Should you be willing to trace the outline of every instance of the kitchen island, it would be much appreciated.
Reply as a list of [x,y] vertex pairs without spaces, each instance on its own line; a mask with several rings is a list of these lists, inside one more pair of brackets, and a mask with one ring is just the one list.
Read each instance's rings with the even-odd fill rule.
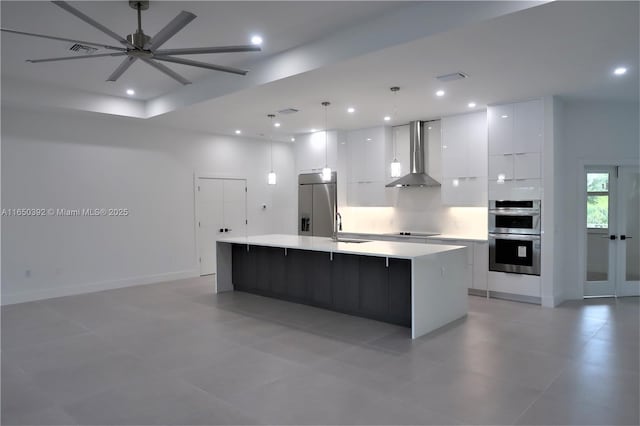
[[222,239],[217,241],[217,263],[216,292],[238,290],[306,304],[410,327],[412,338],[417,338],[467,314],[467,292],[469,275],[467,271],[467,248],[463,246],[420,244],[384,241],[350,242],[334,242],[330,238],[277,234]]

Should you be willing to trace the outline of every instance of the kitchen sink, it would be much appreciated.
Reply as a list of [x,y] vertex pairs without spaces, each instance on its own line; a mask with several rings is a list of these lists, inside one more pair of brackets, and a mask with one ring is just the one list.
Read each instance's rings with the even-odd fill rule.
[[349,239],[338,239],[337,242],[346,243],[360,243],[371,242],[367,240]]

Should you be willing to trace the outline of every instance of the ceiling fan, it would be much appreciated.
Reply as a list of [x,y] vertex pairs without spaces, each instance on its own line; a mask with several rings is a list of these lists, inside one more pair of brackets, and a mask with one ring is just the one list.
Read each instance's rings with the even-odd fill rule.
[[118,57],[126,56],[124,60],[106,80],[115,81],[138,59],[153,67],[179,82],[186,85],[191,82],[158,61],[174,63],[242,75],[246,75],[248,71],[232,67],[212,64],[175,57],[182,55],[262,51],[260,47],[255,45],[222,46],[212,47],[199,47],[172,49],[159,49],[162,45],[196,18],[195,14],[186,11],[182,11],[152,38],[144,33],[141,25],[141,12],[149,8],[149,0],[129,0],[129,6],[137,11],[138,27],[135,33],[122,37],[64,1],[51,1],[56,5],[75,16],[119,42],[123,47],[102,44],[14,30],[1,28],[3,32],[70,42],[107,49],[116,52],[84,55],[26,60],[32,63],[48,62],[113,56]]

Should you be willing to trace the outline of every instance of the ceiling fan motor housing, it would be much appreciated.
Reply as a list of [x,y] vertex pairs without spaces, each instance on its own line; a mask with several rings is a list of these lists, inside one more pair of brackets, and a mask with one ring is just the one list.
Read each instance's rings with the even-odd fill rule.
[[151,38],[152,37],[148,36],[141,31],[136,31],[135,33],[127,35],[127,40],[135,46],[141,49],[143,48],[143,47]]
[[129,0],[129,6],[135,10],[147,10],[149,7],[149,1],[147,0]]

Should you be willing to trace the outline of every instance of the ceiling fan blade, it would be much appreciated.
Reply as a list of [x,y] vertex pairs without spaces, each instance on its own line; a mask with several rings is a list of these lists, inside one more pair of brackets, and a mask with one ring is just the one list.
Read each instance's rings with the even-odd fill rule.
[[126,51],[126,48],[112,46],[99,43],[96,43],[79,40],[64,38],[53,36],[46,35],[19,31],[8,29],[0,29],[0,31],[14,34],[25,35],[29,36],[42,38],[55,40],[69,42],[98,47],[113,50],[122,51]]
[[125,58],[112,74],[108,77],[106,81],[108,81],[115,82],[137,59],[137,57],[133,56],[127,56],[129,57]]
[[126,52],[119,52],[115,53],[95,54],[64,57],[47,58],[41,59],[33,59],[26,60],[27,62],[34,63],[49,62],[56,61],[73,60],[77,59],[94,58],[112,56],[123,56],[127,54]]
[[157,50],[154,52],[158,55],[180,55],[203,54],[226,53],[244,52],[261,51],[260,46],[250,45],[239,45],[237,46],[229,46],[207,47],[191,48],[169,49]]
[[198,67],[213,70],[236,74],[242,75],[246,75],[248,71],[236,68],[218,65],[195,61],[179,58],[175,58],[168,56],[164,56],[154,55],[153,58],[157,60]]
[[96,21],[64,1],[52,1],[52,3],[77,17],[97,29],[108,35],[122,44],[135,49],[135,46],[125,39],[111,30]]
[[191,82],[178,74],[169,68],[151,59],[147,58],[140,58],[141,60],[174,79],[184,85],[192,84]]
[[154,36],[150,41],[145,44],[144,49],[154,51],[177,33],[189,23],[196,18],[195,14],[185,11],[181,11],[178,15]]

